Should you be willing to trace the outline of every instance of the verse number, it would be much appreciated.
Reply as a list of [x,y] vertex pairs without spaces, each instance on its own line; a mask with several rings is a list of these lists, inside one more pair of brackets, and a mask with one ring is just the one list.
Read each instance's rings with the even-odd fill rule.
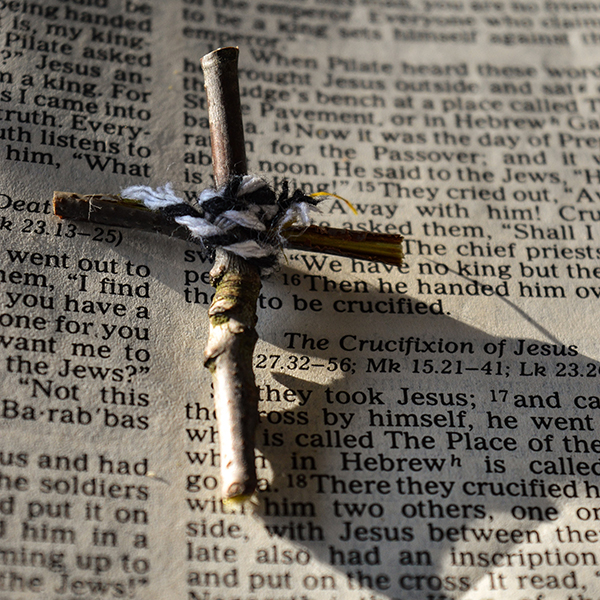
[[309,370],[310,364],[310,359],[308,356],[304,356],[298,357],[294,355],[290,355],[287,365],[287,369],[292,370]]
[[73,238],[77,233],[77,229],[74,223],[68,223],[64,224],[61,222],[59,222],[56,227],[55,236],[60,237]]
[[337,371],[338,369],[343,372],[348,372],[352,370],[354,373],[353,367],[353,363],[349,357],[342,358],[341,360],[335,357],[330,357],[327,367],[327,370],[331,372]]
[[288,488],[303,488],[307,487],[307,479],[306,475],[302,474],[288,474]]
[[117,246],[121,243],[122,239],[122,235],[120,231],[112,229],[108,229],[106,230],[100,227],[94,227],[94,235],[92,236],[92,240],[95,241],[103,242]]

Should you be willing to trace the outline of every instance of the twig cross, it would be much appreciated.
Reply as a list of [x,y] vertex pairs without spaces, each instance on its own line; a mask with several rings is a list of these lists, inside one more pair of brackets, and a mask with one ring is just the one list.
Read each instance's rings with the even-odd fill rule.
[[[259,268],[239,255],[217,247],[210,278],[215,294],[208,312],[210,328],[203,364],[212,372],[215,404],[219,431],[222,493],[223,499],[242,500],[254,494],[257,482],[255,466],[255,431],[258,420],[259,393],[252,368],[252,356],[258,336],[256,332],[256,307],[261,285]],[[214,179],[217,190],[226,187],[232,179],[246,175],[247,168],[237,69],[238,48],[229,47],[215,50],[202,58],[208,105]],[[150,211],[139,201],[108,195],[81,195],[62,192],[54,192],[54,211],[59,217],[154,231],[186,239],[191,237],[158,212]],[[289,247],[399,265],[402,259],[401,236],[311,226],[300,228],[286,225],[280,232]]]

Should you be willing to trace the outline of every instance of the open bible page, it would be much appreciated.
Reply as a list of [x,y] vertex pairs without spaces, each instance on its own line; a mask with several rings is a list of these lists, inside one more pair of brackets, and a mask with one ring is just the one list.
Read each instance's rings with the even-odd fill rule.
[[[19,0],[0,3],[0,430],[0,596],[10,599],[89,597],[206,600],[403,600],[597,599],[600,593],[600,440],[598,430],[600,251],[600,63],[597,59],[600,4],[594,2],[369,0],[176,0]],[[351,200],[357,214],[336,197],[323,202],[316,224],[403,235],[406,261],[401,267],[289,250],[279,269],[262,283],[254,367],[260,392],[256,463],[259,481],[255,502],[231,507],[220,500],[218,427],[212,405],[210,375],[202,366],[211,296],[210,263],[199,244],[132,229],[66,221],[52,215],[52,192],[115,193],[131,185],[172,186],[179,196],[192,201],[213,182],[208,122],[200,57],[227,44],[240,47],[240,87],[249,169],[280,189],[284,181],[306,193],[331,192]]]

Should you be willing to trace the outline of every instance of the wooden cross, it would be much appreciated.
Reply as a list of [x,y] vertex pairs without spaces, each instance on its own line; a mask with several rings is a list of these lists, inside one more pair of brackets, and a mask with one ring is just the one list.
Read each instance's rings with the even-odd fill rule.
[[[255,454],[255,431],[258,420],[259,394],[252,367],[252,355],[258,337],[255,327],[257,321],[256,306],[261,285],[259,269],[246,260],[219,247],[209,276],[216,292],[209,309],[210,330],[203,363],[212,373],[215,403],[219,430],[222,494],[224,499],[243,500],[252,495],[256,487]],[[238,48],[227,47],[216,50],[204,56],[201,62],[204,73],[208,105],[214,179],[217,190],[226,185],[232,177],[245,175],[247,168],[237,70]],[[189,235],[180,227],[158,213],[145,208],[141,202],[111,195],[96,194],[83,196],[64,192],[54,192],[54,212],[58,217],[154,231],[189,240]],[[301,228],[284,227],[281,233],[287,240],[288,247],[398,265],[402,261],[401,236],[313,226]]]

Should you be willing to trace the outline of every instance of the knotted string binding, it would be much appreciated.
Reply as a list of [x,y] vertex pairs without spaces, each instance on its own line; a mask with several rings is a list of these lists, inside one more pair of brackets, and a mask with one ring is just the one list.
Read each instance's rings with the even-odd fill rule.
[[253,175],[233,176],[226,186],[219,189],[207,188],[200,193],[196,202],[190,203],[176,195],[170,183],[156,189],[146,186],[132,186],[122,190],[121,197],[141,200],[147,208],[160,211],[167,217],[188,229],[191,235],[204,249],[208,257],[213,257],[216,248],[221,248],[245,259],[260,269],[263,274],[274,267],[286,242],[280,231],[287,225],[300,225],[308,227],[311,223],[311,212],[317,211],[316,207],[320,200],[306,195],[300,190],[295,190],[290,196],[287,180],[283,184],[279,195],[262,179]]

